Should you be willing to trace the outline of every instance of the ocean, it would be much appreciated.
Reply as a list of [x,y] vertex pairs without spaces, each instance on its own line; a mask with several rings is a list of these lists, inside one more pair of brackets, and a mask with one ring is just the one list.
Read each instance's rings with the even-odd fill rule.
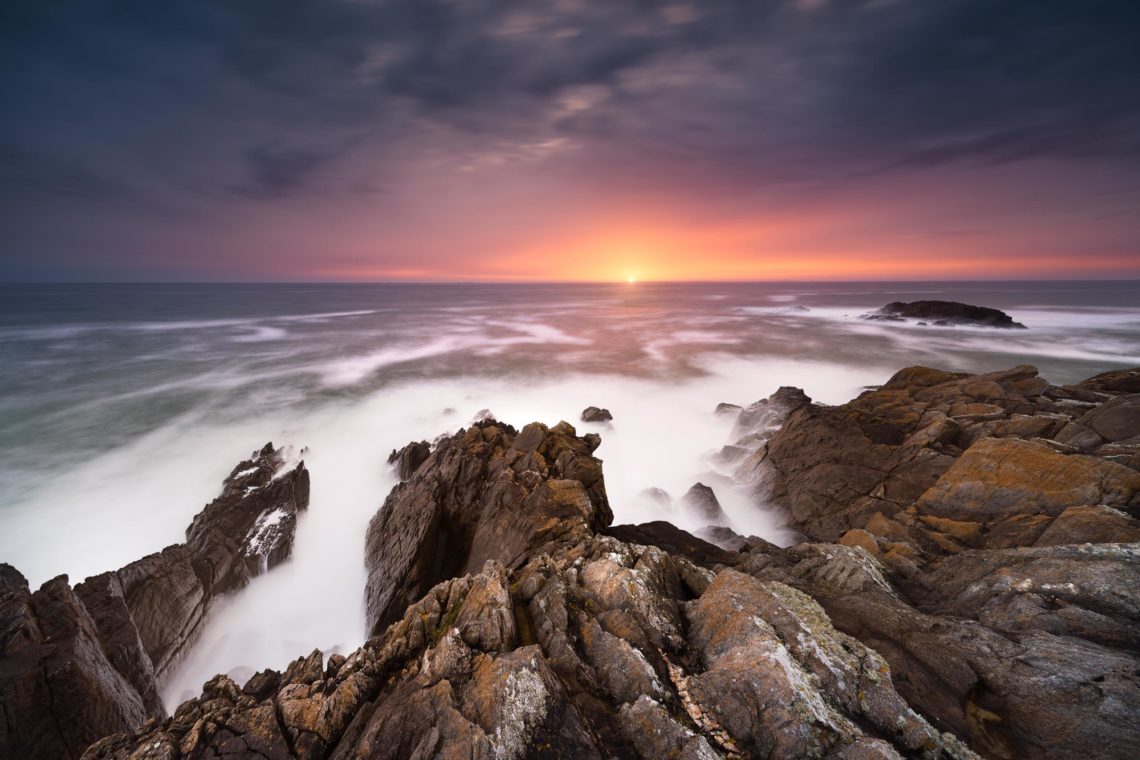
[[[394,447],[453,432],[486,411],[512,425],[569,420],[582,432],[600,432],[607,487],[617,523],[669,518],[690,529],[682,515],[665,514],[643,491],[658,487],[677,497],[698,481],[713,484],[726,512],[743,531],[787,543],[779,514],[727,480],[711,456],[731,440],[731,421],[712,413],[718,402],[749,404],[788,384],[801,387],[818,402],[840,404],[912,363],[976,373],[1032,363],[1053,383],[1072,382],[1105,370],[1140,365],[1140,282],[855,283],[203,285],[0,285],[0,560],[17,566],[34,586],[63,572],[75,582],[185,539],[183,531],[235,464],[267,441],[302,449],[313,478],[310,509],[299,521],[293,559],[214,606],[203,638],[163,690],[170,709],[218,671],[241,678],[313,650],[348,652],[363,642],[364,528],[396,481],[385,460]],[[1017,331],[872,322],[858,318],[891,300],[956,300],[1003,309],[1030,329]],[[579,414],[589,404],[611,409],[612,424],[580,423]]]

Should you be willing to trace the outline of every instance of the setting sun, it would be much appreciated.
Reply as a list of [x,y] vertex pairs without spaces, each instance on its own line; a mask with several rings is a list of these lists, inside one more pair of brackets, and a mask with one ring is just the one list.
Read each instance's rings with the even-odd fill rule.
[[636,279],[634,276],[630,275],[626,277],[626,282],[629,284],[634,284],[636,283]]

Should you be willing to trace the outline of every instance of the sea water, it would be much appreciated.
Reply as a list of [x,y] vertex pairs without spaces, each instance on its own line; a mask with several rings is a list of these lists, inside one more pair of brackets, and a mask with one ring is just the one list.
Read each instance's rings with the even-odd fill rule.
[[[486,410],[511,425],[568,420],[582,432],[600,432],[607,490],[617,523],[666,519],[697,529],[683,512],[666,512],[642,492],[659,487],[677,498],[697,481],[712,485],[737,531],[786,543],[779,513],[729,482],[712,457],[731,437],[732,420],[712,412],[719,401],[748,405],[785,385],[799,386],[820,403],[842,403],[911,363],[977,373],[1031,362],[1053,383],[1069,383],[1108,369],[1140,365],[1140,282],[951,283],[259,285],[56,285],[0,287],[0,560],[18,567],[34,586],[62,572],[75,582],[184,540],[184,530],[235,464],[268,441],[302,450],[312,475],[311,508],[300,517],[292,559],[215,604],[201,639],[163,689],[171,709],[219,671],[241,679],[261,667],[279,667],[314,648],[347,653],[364,641],[364,530],[396,480],[385,460],[394,447],[455,432]],[[864,321],[859,317],[891,300],[952,299],[1003,309],[1030,328],[1016,331]],[[609,408],[612,424],[581,423],[578,416],[588,404]]]

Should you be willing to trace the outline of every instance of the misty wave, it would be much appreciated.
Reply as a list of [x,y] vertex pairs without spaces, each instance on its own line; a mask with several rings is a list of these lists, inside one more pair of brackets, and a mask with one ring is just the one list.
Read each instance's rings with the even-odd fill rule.
[[552,344],[590,345],[590,340],[569,335],[558,328],[540,323],[484,320],[482,325],[504,328],[515,334],[495,337],[480,329],[468,326],[451,331],[470,333],[466,335],[450,334],[430,340],[396,345],[362,355],[330,362],[317,370],[326,386],[335,388],[352,385],[363,381],[385,367],[456,352],[471,351],[487,355],[499,352],[512,346],[527,344]]
[[[280,432],[262,426],[262,438],[278,440],[287,428],[292,443],[310,448],[305,460],[313,476],[310,509],[300,517],[293,558],[214,610],[198,646],[167,685],[163,695],[171,707],[193,692],[216,671],[242,675],[264,667],[281,667],[302,651],[348,652],[363,642],[363,541],[368,522],[395,481],[389,469],[380,465],[388,452],[411,440],[452,433],[484,407],[497,418],[519,427],[534,419],[549,424],[568,419],[582,432],[600,432],[603,442],[595,454],[604,461],[607,492],[618,524],[665,519],[692,531],[705,524],[682,510],[665,511],[640,496],[648,488],[659,488],[677,499],[699,480],[712,485],[735,530],[783,544],[789,542],[778,514],[758,503],[752,494],[730,482],[713,462],[713,456],[732,439],[732,421],[713,413],[714,399],[748,403],[769,394],[782,382],[799,381],[821,400],[839,402],[855,394],[862,385],[882,381],[885,369],[855,369],[825,364],[789,362],[751,362],[722,358],[708,364],[709,376],[682,384],[612,378],[602,387],[589,375],[519,387],[503,379],[465,379],[449,382],[426,382],[389,388],[354,403],[335,405],[288,422],[282,420]],[[578,423],[578,413],[589,404],[603,404],[615,414],[613,424]],[[233,438],[238,431],[221,428],[201,432],[222,441]]]

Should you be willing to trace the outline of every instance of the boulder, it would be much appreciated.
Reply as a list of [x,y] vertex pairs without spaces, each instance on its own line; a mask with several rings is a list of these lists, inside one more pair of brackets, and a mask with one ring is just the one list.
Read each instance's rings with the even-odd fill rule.
[[1114,397],[1086,413],[1078,423],[1093,431],[1103,440],[1109,442],[1117,442],[1140,437],[1140,393],[1133,393]]
[[1085,380],[1078,384],[1081,388],[1114,395],[1121,394],[1135,394],[1140,393],[1140,368],[1129,368],[1125,369],[1113,370],[1099,374]]
[[610,410],[593,406],[588,406],[581,414],[580,418],[582,422],[599,423],[612,421],[613,417]]
[[1046,446],[1013,438],[986,438],[976,442],[959,457],[952,466],[915,504],[919,513],[952,519],[990,523],[1016,515],[1044,515],[1056,517],[1069,507],[1101,505],[1128,510],[1140,506],[1140,473],[1120,465],[1093,457],[1060,454]]

